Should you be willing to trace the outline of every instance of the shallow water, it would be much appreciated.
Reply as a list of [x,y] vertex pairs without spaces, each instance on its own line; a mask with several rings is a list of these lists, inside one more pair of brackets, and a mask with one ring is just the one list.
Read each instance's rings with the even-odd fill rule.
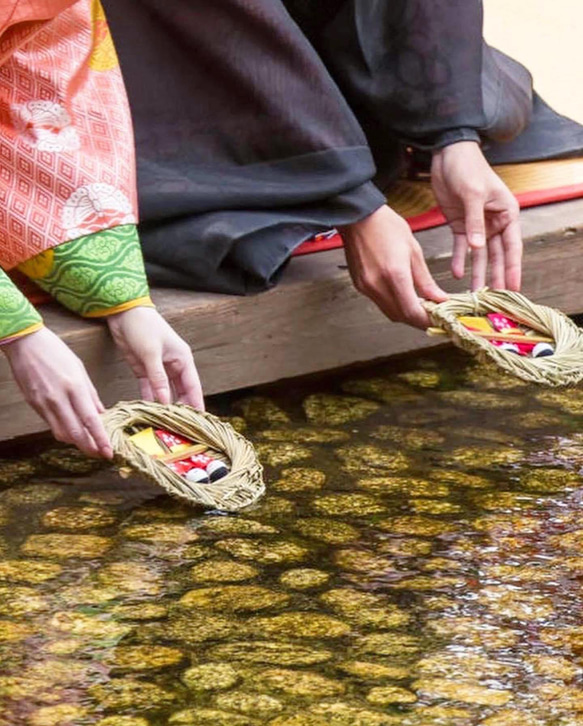
[[239,516],[205,514],[176,503],[138,480],[125,481],[68,451],[48,449],[33,458],[0,461],[0,726],[161,726],[165,725],[394,726],[575,726],[583,723],[581,588],[583,575],[583,527],[579,471],[583,466],[583,391],[543,392],[469,364],[462,357],[439,354],[324,381],[218,399],[213,406],[256,442],[267,471],[268,497]]

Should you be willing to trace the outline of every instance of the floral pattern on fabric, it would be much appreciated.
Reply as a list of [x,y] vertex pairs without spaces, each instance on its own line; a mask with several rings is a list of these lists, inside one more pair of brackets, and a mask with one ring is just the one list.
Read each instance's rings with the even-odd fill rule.
[[42,318],[33,306],[14,284],[2,269],[0,271],[0,343],[15,336],[29,328],[35,329],[42,324]]

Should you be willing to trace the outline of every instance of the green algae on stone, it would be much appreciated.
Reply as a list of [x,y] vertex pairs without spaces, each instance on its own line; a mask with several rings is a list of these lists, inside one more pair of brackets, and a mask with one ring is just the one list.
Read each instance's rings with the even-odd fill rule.
[[74,655],[85,647],[85,640],[78,638],[62,638],[64,639],[50,641],[45,645],[43,649],[48,655],[59,656],[65,656]]
[[209,691],[218,691],[227,690],[238,684],[241,679],[239,674],[230,663],[212,662],[193,666],[184,672],[181,677],[183,682],[189,690],[200,692]]
[[24,623],[14,622],[10,620],[0,619],[0,644],[17,642],[28,638],[35,634],[34,629],[29,625]]
[[322,518],[306,518],[304,519],[297,519],[293,525],[297,531],[305,537],[333,545],[340,544],[347,544],[360,538],[360,533],[356,528],[349,524],[335,520]]
[[335,452],[337,457],[341,460],[343,469],[348,473],[362,476],[374,474],[375,470],[381,472],[398,472],[407,468],[410,462],[409,458],[400,451],[389,451],[381,447],[368,444],[353,444],[340,447]]
[[335,564],[342,570],[364,573],[372,576],[382,574],[386,574],[395,570],[394,565],[392,561],[363,549],[346,549],[335,552],[334,559]]
[[282,497],[268,495],[260,500],[259,504],[253,505],[253,515],[270,521],[275,518],[284,518],[287,520],[289,516],[293,514],[295,510],[295,504],[289,500]]
[[286,642],[252,640],[254,641],[241,641],[222,644],[213,647],[205,654],[211,659],[240,662],[247,664],[295,666],[308,666],[328,662],[334,656],[329,650]]
[[97,578],[102,585],[113,589],[119,594],[139,593],[143,595],[159,595],[162,591],[162,576],[151,567],[146,564],[131,562],[113,562],[97,570]]
[[316,498],[312,503],[312,507],[320,514],[331,516],[340,516],[344,515],[349,516],[363,517],[386,512],[386,507],[375,498],[365,494],[351,493],[342,493],[338,492],[329,495]]
[[201,526],[197,531],[204,533],[242,535],[277,534],[278,530],[274,527],[262,523],[257,521],[240,517],[207,517],[202,522]]
[[143,603],[134,605],[121,603],[111,608],[110,613],[120,620],[128,620],[143,621],[163,619],[167,617],[168,613],[168,606],[158,603]]
[[351,396],[341,396],[329,394],[314,394],[309,396],[303,401],[303,408],[309,421],[320,426],[334,426],[362,420],[377,412],[380,407],[379,404],[368,400]]
[[51,659],[44,661],[38,661],[34,663],[22,673],[24,678],[41,681],[55,685],[71,685],[88,680],[93,672],[95,675],[98,671],[92,662],[76,661],[70,659],[62,660]]
[[54,613],[52,616],[49,624],[54,630],[77,636],[84,636],[113,639],[120,639],[133,630],[130,625],[118,623],[112,620],[101,617],[89,615],[82,612],[70,612],[65,611]]
[[527,666],[531,671],[540,676],[554,680],[568,682],[582,675],[583,669],[578,665],[561,656],[552,656],[540,654],[529,655],[524,659]]
[[33,588],[22,586],[13,586],[2,585],[0,588],[0,615],[11,616],[15,617],[32,615],[48,609],[49,605],[47,598],[40,594]]
[[504,706],[514,697],[509,690],[496,689],[476,684],[468,684],[441,678],[426,678],[414,682],[412,686],[419,694],[434,699],[445,699],[483,706]]
[[357,651],[362,654],[395,657],[408,657],[416,655],[421,649],[421,640],[416,636],[398,633],[374,633],[360,638],[357,644]]
[[519,633],[512,629],[490,624],[489,622],[467,616],[460,616],[456,617],[443,617],[439,620],[434,620],[429,623],[429,629],[435,636],[448,638],[455,642],[471,647],[481,647],[487,650],[498,650],[515,646],[519,639]]
[[39,584],[52,579],[60,575],[62,571],[61,565],[47,561],[29,560],[5,560],[0,562],[0,581],[15,582],[23,582],[31,584]]
[[442,382],[442,376],[439,371],[423,370],[414,370],[398,374],[397,378],[404,381],[409,385],[421,388],[431,389],[438,388]]
[[288,715],[280,716],[270,721],[268,726],[329,726],[329,722],[318,716],[303,711]]
[[94,559],[102,557],[110,550],[114,542],[109,538],[95,535],[61,534],[32,534],[27,538],[21,548],[23,554],[31,556],[49,556],[53,558],[68,559],[74,558],[87,559]]
[[142,717],[130,716],[109,716],[97,722],[96,726],[150,726],[148,721]]
[[438,677],[461,682],[475,682],[495,678],[501,680],[513,672],[513,667],[508,664],[467,649],[459,649],[454,651],[446,650],[438,651],[424,657],[415,664],[415,671],[423,677]]
[[244,716],[217,709],[207,708],[197,708],[193,709],[186,709],[172,714],[167,722],[168,726],[256,726],[257,722]]
[[261,432],[261,437],[267,441],[280,442],[287,441],[300,444],[304,443],[308,444],[319,443],[337,443],[347,441],[350,437],[348,433],[337,429],[304,427],[298,428],[288,428],[282,429],[266,430]]
[[468,709],[457,706],[437,705],[429,706],[421,705],[408,711],[405,720],[399,722],[399,726],[472,726],[475,722],[475,713]]
[[284,466],[307,459],[311,458],[313,454],[312,450],[302,445],[287,442],[285,443],[258,443],[254,445],[258,456],[261,462],[273,467]]
[[251,396],[236,402],[235,407],[241,410],[245,420],[248,423],[257,426],[286,424],[290,424],[290,418],[281,408],[270,399],[260,396]]
[[259,575],[259,571],[253,566],[228,560],[208,560],[191,568],[190,573],[190,579],[197,583],[208,583],[239,582],[255,578]]
[[[401,726],[402,722],[402,716],[389,715],[380,711],[374,711],[364,708],[359,704],[355,704],[336,700],[318,703],[309,707],[308,711],[309,717],[313,718],[314,716],[323,717],[325,726]],[[305,726],[312,726],[312,721],[307,721]]]
[[371,438],[383,441],[391,442],[396,445],[409,449],[438,448],[445,440],[443,435],[435,431],[427,429],[408,429],[393,425],[382,425],[377,428],[370,434]]
[[192,544],[187,546],[183,550],[181,547],[180,556],[180,560],[183,561],[204,560],[216,556],[216,552],[210,545],[204,544]]
[[525,458],[524,450],[507,446],[501,446],[494,448],[490,448],[483,446],[467,446],[469,447],[457,448],[452,450],[443,456],[442,463],[448,466],[455,465],[459,465],[467,467],[471,469],[483,469],[487,470],[497,467],[513,465],[523,462]]
[[40,454],[40,459],[44,464],[49,466],[71,474],[87,474],[103,469],[108,463],[101,459],[90,458],[82,452],[74,447],[70,446],[65,448],[57,448],[46,450]]
[[345,686],[340,682],[324,676],[315,672],[305,671],[298,671],[282,668],[271,668],[259,672],[249,678],[249,685],[260,691],[264,689],[270,692],[283,694],[298,698],[315,699],[339,695],[345,692]]
[[278,491],[296,493],[294,492],[313,491],[318,491],[323,487],[326,481],[326,477],[325,473],[315,468],[299,467],[285,468],[281,473],[281,478],[272,484],[271,488]]
[[[469,474],[465,472],[452,470],[437,470],[434,475],[440,484],[447,485],[453,488],[472,489],[486,489],[492,487],[492,482],[486,477],[474,474]],[[419,496],[429,496],[427,495],[416,495]]]
[[528,491],[544,493],[558,493],[570,489],[574,489],[580,486],[582,482],[582,478],[580,474],[563,469],[540,467],[531,470],[522,475],[520,479],[520,487]]
[[377,550],[380,554],[388,554],[397,557],[423,557],[431,553],[433,546],[431,541],[412,538],[406,538],[400,536],[380,541]]
[[0,460],[0,485],[4,486],[8,486],[16,484],[33,476],[37,470],[37,466],[35,462],[31,460]]
[[357,625],[367,627],[373,627],[379,630],[396,628],[406,625],[410,619],[410,615],[397,606],[389,603],[381,596],[349,588],[336,588],[320,595],[320,600],[334,611]]
[[409,678],[411,673],[410,669],[399,665],[389,665],[374,662],[353,660],[340,663],[337,667],[346,674],[353,676],[363,681],[403,680]]
[[93,684],[87,690],[89,694],[97,703],[100,708],[107,710],[121,711],[128,710],[137,711],[141,713],[169,708],[177,699],[177,695],[173,692],[148,682],[126,678],[112,678],[105,682]]
[[399,581],[391,583],[392,588],[398,590],[423,591],[430,591],[442,589],[461,588],[467,585],[466,579],[462,577],[448,576],[439,576],[432,575],[428,576],[420,575],[411,577],[407,577]]
[[41,483],[17,486],[0,492],[0,501],[8,505],[26,507],[51,503],[61,496],[64,491],[64,487],[56,484]]
[[225,585],[220,586],[196,589],[188,592],[182,596],[179,602],[180,606],[186,609],[235,612],[250,612],[281,607],[287,605],[290,596],[263,587],[250,585]]
[[554,606],[551,597],[537,593],[514,589],[501,585],[495,586],[483,587],[479,593],[478,601],[495,614],[504,617],[527,621],[545,620],[554,613]]
[[330,578],[330,574],[321,570],[309,568],[295,568],[282,573],[279,580],[282,585],[290,589],[302,591],[322,586],[327,583]]
[[[479,726],[548,726],[544,722],[526,711],[514,709],[503,709],[479,722]],[[577,722],[569,721],[568,726],[577,726]]]
[[42,525],[47,528],[72,531],[77,531],[90,530],[110,526],[115,522],[117,518],[112,512],[102,508],[93,506],[81,507],[72,507],[59,507],[44,514],[41,520]]
[[365,699],[374,706],[383,707],[396,704],[409,704],[417,701],[417,696],[410,691],[404,688],[396,686],[379,686],[371,689]]
[[261,719],[271,718],[281,713],[284,709],[284,704],[279,700],[266,694],[256,693],[252,693],[241,691],[232,691],[228,693],[221,693],[216,696],[215,702],[218,707],[227,711],[233,711]]
[[507,394],[502,394],[489,392],[485,392],[462,390],[441,391],[438,395],[446,404],[451,404],[466,408],[481,410],[515,409],[520,407],[522,404],[521,398]]
[[59,590],[59,600],[63,603],[69,606],[101,605],[114,600],[128,593],[122,593],[115,588],[92,585],[73,585]]
[[132,645],[130,646],[117,646],[106,655],[104,662],[117,673],[135,672],[160,670],[175,666],[182,662],[184,655],[180,650],[166,646],[154,645]]
[[576,388],[570,388],[566,391],[545,390],[535,393],[536,400],[543,404],[556,407],[565,412],[572,415],[579,415],[583,414],[583,397],[580,390]]
[[409,508],[416,514],[431,514],[435,515],[452,514],[456,514],[462,512],[462,507],[456,504],[450,502],[430,499],[411,499],[408,503]]
[[376,523],[376,526],[383,531],[395,534],[410,535],[424,537],[434,537],[455,532],[460,528],[457,523],[448,522],[419,515],[411,515],[391,518]]
[[76,726],[84,721],[88,715],[88,711],[85,706],[72,704],[59,704],[52,706],[44,706],[32,712],[28,719],[29,726]]
[[164,544],[181,545],[190,543],[199,539],[199,536],[193,529],[186,525],[165,522],[165,523],[138,524],[128,526],[121,530],[121,535],[127,539],[148,542],[156,544],[160,543]]
[[447,497],[450,492],[449,488],[445,485],[436,483],[429,480],[416,477],[394,476],[372,476],[358,479],[355,487],[379,494],[397,494],[402,493],[409,496],[428,497]]
[[375,378],[350,380],[343,383],[341,389],[347,393],[370,398],[381,403],[390,404],[396,403],[401,404],[414,402],[422,400],[422,396],[419,392],[411,390],[406,384],[382,378]]
[[351,631],[350,625],[324,614],[309,612],[287,612],[278,616],[251,618],[247,623],[250,630],[258,636],[266,636],[272,638],[282,637],[286,639],[291,638],[336,638],[348,635]]
[[304,560],[309,552],[306,548],[293,542],[281,540],[266,543],[248,539],[229,538],[216,543],[216,547],[234,557],[265,565],[272,564],[292,564]]

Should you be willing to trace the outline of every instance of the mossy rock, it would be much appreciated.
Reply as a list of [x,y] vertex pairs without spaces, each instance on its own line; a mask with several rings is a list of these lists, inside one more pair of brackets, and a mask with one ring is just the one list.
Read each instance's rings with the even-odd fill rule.
[[433,547],[432,542],[425,540],[413,538],[397,537],[382,540],[378,549],[379,553],[392,555],[396,557],[406,558],[413,557],[423,557],[430,554]]
[[72,474],[88,474],[105,468],[108,464],[102,459],[90,458],[79,450],[73,447],[55,448],[47,450],[40,454],[40,460],[46,465],[64,472]]
[[392,561],[388,559],[365,550],[355,549],[345,549],[337,552],[334,556],[334,562],[341,570],[352,571],[366,574],[372,577],[376,575],[385,575],[396,570]]
[[320,514],[331,516],[347,516],[364,517],[377,514],[381,514],[386,512],[386,507],[375,498],[365,494],[353,493],[336,493],[325,496],[322,496],[315,499],[312,504],[313,509]]
[[293,467],[282,470],[281,474],[281,478],[272,484],[271,488],[278,491],[294,493],[308,491],[318,491],[325,485],[326,479],[325,473],[315,468],[301,467]]
[[421,640],[416,636],[397,633],[374,633],[360,638],[357,645],[357,651],[361,654],[367,654],[379,656],[386,656],[400,658],[413,656],[421,650]]
[[261,665],[308,666],[327,662],[334,656],[329,650],[311,648],[306,646],[283,642],[253,640],[227,643],[215,646],[208,651],[207,656],[213,659]]
[[364,627],[372,627],[378,630],[397,628],[406,625],[410,619],[410,615],[397,606],[386,602],[383,597],[349,588],[337,588],[320,595],[320,600],[334,611],[357,625]]
[[75,726],[84,720],[88,715],[88,710],[85,706],[74,704],[60,704],[52,706],[44,706],[32,712],[27,719],[30,726]]
[[282,429],[265,430],[261,432],[260,437],[268,441],[277,442],[290,442],[300,444],[309,444],[338,443],[346,441],[351,437],[347,432],[332,428],[312,427],[303,427],[293,428],[287,427]]
[[248,539],[229,538],[216,543],[216,547],[236,558],[248,560],[261,565],[278,564],[292,564],[303,561],[308,556],[308,549],[294,542],[283,540],[264,542]]
[[209,560],[198,564],[191,568],[189,575],[191,580],[197,583],[211,583],[240,582],[252,579],[259,575],[259,571],[254,566],[227,560]]
[[115,672],[123,673],[147,671],[157,671],[176,666],[184,660],[184,653],[176,648],[158,645],[133,645],[131,646],[118,646],[107,653],[104,662]]
[[103,683],[99,683],[89,686],[88,693],[101,709],[119,711],[129,710],[143,712],[155,711],[169,708],[177,699],[176,694],[152,683],[128,678],[113,678]]
[[233,687],[239,683],[241,679],[240,675],[234,667],[228,663],[212,662],[193,666],[183,673],[181,679],[188,689],[196,692],[217,691],[227,690]]
[[484,587],[480,589],[478,602],[497,615],[502,617],[515,619],[528,622],[546,620],[554,614],[555,610],[552,597],[534,592],[512,589],[504,585]]
[[397,472],[405,470],[410,464],[409,458],[401,452],[395,451],[389,451],[384,448],[368,444],[354,444],[340,447],[336,451],[337,457],[341,460],[343,469],[350,474],[370,476],[376,469],[379,473],[388,472]]
[[66,633],[70,635],[96,638],[119,639],[131,632],[132,626],[103,618],[103,617],[89,615],[81,612],[75,612],[66,611],[54,613],[49,622],[51,628],[59,632]]
[[31,556],[46,556],[50,554],[51,558],[66,559],[98,559],[104,556],[113,546],[113,541],[109,538],[97,535],[59,534],[34,534],[27,538],[21,548],[23,554]]
[[193,529],[186,525],[171,523],[152,523],[150,524],[141,524],[131,525],[122,529],[121,534],[125,539],[142,541],[157,544],[161,544],[184,545],[198,540],[199,536]]
[[278,443],[274,442],[267,442],[255,443],[255,449],[260,460],[264,464],[274,467],[285,466],[311,458],[313,454],[313,450],[303,445],[287,442]]
[[27,507],[51,503],[60,497],[64,493],[64,489],[61,485],[47,483],[41,484],[40,483],[17,486],[11,488],[0,492],[0,501],[6,504],[17,507]]
[[221,710],[209,708],[197,708],[193,709],[188,709],[177,712],[171,715],[168,721],[168,726],[257,726],[257,721],[249,719],[248,717]]
[[295,568],[285,572],[280,576],[279,580],[282,585],[290,589],[303,591],[316,588],[324,585],[330,580],[330,574],[321,570],[309,568]]
[[388,495],[401,494],[414,497],[422,497],[445,498],[449,496],[450,490],[447,485],[417,477],[395,476],[373,476],[371,477],[359,478],[356,483],[357,488],[372,492],[381,495]]
[[30,616],[48,609],[50,604],[44,595],[37,592],[34,588],[22,586],[6,585],[0,586],[0,615],[16,617],[25,616]]
[[366,700],[371,704],[375,706],[382,707],[399,704],[410,704],[417,701],[417,696],[407,689],[391,685],[389,686],[380,686],[372,688],[366,696]]
[[442,383],[442,375],[440,371],[419,369],[398,374],[397,378],[404,381],[408,384],[415,387],[427,389],[432,389],[439,388]]
[[164,619],[168,616],[168,609],[166,605],[154,603],[126,604],[122,603],[117,605],[110,610],[111,614],[117,619],[121,620],[138,621],[146,621]]
[[[547,722],[541,720],[529,712],[515,709],[503,709],[479,722],[481,726],[547,726]],[[559,726],[578,726],[579,719],[573,720],[569,719],[568,722],[558,722]]]
[[96,726],[150,726],[149,721],[141,717],[131,716],[109,716],[97,722]]
[[314,672],[289,670],[284,668],[271,668],[259,672],[249,678],[249,685],[261,692],[265,689],[270,692],[282,694],[295,698],[316,699],[323,697],[337,696],[344,692],[345,686],[340,682]]
[[429,622],[429,631],[439,638],[447,638],[456,644],[462,644],[471,647],[480,647],[489,651],[515,647],[519,639],[519,633],[512,629],[498,626],[484,627],[484,622],[480,619],[467,616],[457,616],[459,617],[444,618]]
[[490,448],[483,446],[469,446],[467,447],[454,449],[443,456],[441,460],[441,466],[461,466],[471,469],[480,469],[489,470],[499,467],[511,466],[524,462],[525,458],[525,452],[518,448],[506,447],[501,446],[494,448]]
[[266,618],[253,618],[247,623],[252,632],[261,637],[302,638],[339,638],[350,634],[352,628],[348,624],[324,614],[308,612],[288,612],[283,614]]
[[250,396],[235,403],[235,408],[240,409],[246,422],[252,425],[257,426],[289,424],[290,420],[289,416],[276,404],[271,399],[260,396]]
[[376,526],[382,530],[393,534],[410,535],[421,537],[434,537],[455,532],[459,529],[459,524],[417,515],[410,515],[388,519],[377,522]]
[[0,644],[9,643],[13,643],[24,640],[36,634],[34,628],[28,624],[16,622],[9,620],[2,619],[0,622]]
[[220,586],[196,589],[188,592],[180,598],[180,606],[187,609],[216,611],[221,612],[248,612],[283,607],[289,602],[289,596],[263,587],[248,585],[226,585]]
[[39,584],[58,577],[62,571],[62,566],[58,564],[50,562],[34,560],[5,560],[0,562],[0,581],[13,582],[23,582],[31,584]]
[[0,463],[0,486],[10,486],[30,478],[37,472],[38,466],[33,460],[2,460]]
[[108,510],[100,507],[91,506],[83,507],[74,507],[59,507],[44,514],[41,520],[42,525],[47,528],[70,531],[80,531],[91,530],[110,526],[116,522],[117,518],[115,514]]
[[383,378],[371,378],[369,379],[358,379],[344,382],[342,385],[342,390],[350,394],[367,397],[385,404],[396,404],[401,405],[422,400],[420,392],[412,391],[406,384]]
[[452,701],[458,701],[470,704],[493,707],[504,706],[513,698],[513,694],[508,690],[496,689],[474,684],[461,683],[457,681],[436,678],[428,679],[416,680],[412,685],[413,689],[425,697],[432,699],[446,699]]
[[518,397],[510,394],[461,390],[453,390],[451,391],[443,391],[438,394],[441,400],[448,404],[470,409],[483,410],[516,409],[521,407],[523,401]]
[[269,535],[279,533],[276,528],[254,520],[246,519],[239,517],[206,517],[202,522],[202,526],[197,530],[203,533],[210,533],[218,535]]
[[304,518],[295,520],[293,526],[299,533],[305,537],[329,544],[333,545],[350,543],[360,538],[360,534],[359,530],[347,523],[325,518]]
[[[404,724],[402,715],[397,716],[364,708],[360,705],[353,704],[340,701],[327,701],[308,707],[308,718],[322,718],[327,726],[400,726]],[[306,726],[312,726],[312,722],[308,721]]]
[[567,490],[575,489],[581,486],[583,480],[580,474],[563,469],[540,467],[531,470],[522,475],[520,479],[520,488],[528,491],[544,493],[558,493]]
[[382,425],[377,428],[370,434],[371,438],[391,443],[400,448],[415,450],[430,449],[436,449],[442,446],[445,439],[441,433],[428,429],[408,429],[394,425]]
[[463,682],[478,682],[494,678],[499,680],[503,680],[514,673],[515,669],[513,666],[491,657],[464,649],[452,651],[446,650],[437,651],[421,659],[415,666],[416,673],[423,677],[436,677]]
[[242,625],[238,620],[208,612],[198,613],[194,611],[179,616],[172,616],[159,635],[160,638],[167,637],[182,644],[194,645],[221,640],[240,634]]
[[256,693],[251,693],[243,691],[232,691],[227,693],[222,693],[216,696],[215,702],[218,707],[227,711],[235,712],[239,713],[263,720],[267,718],[272,718],[281,713],[284,709],[284,704],[279,700],[266,694]]
[[[464,489],[487,489],[493,487],[493,482],[484,476],[473,474],[469,474],[462,471],[448,470],[438,470],[434,475],[440,484],[445,484],[455,489],[459,488]],[[417,496],[423,496],[418,493]]]
[[338,668],[347,675],[352,676],[362,681],[404,680],[409,678],[411,673],[410,669],[400,665],[388,665],[381,663],[366,661],[353,660],[344,662],[338,665]]
[[340,396],[329,394],[314,394],[307,397],[303,402],[303,406],[306,416],[310,422],[320,426],[332,426],[345,424],[362,420],[377,412],[380,407],[377,403],[364,399],[351,396]]

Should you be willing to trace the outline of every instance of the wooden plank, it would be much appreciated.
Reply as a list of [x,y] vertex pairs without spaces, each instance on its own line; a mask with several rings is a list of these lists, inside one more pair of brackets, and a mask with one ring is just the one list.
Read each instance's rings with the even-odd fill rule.
[[[252,297],[200,294],[171,290],[154,291],[154,297],[160,309],[177,331],[192,345],[206,393],[210,394],[385,357],[435,345],[440,342],[404,325],[391,324],[371,303],[356,292],[351,283],[341,249],[292,260],[280,285],[271,291]],[[583,311],[581,284],[583,277],[583,200],[536,208],[523,213],[523,225],[526,241],[524,292],[535,300],[574,313]],[[115,350],[102,323],[81,320],[51,304],[42,310],[47,324],[64,339],[84,361],[106,404],[137,396],[137,390],[130,372]],[[22,395],[13,382],[5,358],[0,355],[0,441],[45,430],[45,424],[24,404]],[[436,279],[450,292],[466,289],[467,281],[454,282],[449,272],[451,241],[447,228],[437,228],[418,235]]]

